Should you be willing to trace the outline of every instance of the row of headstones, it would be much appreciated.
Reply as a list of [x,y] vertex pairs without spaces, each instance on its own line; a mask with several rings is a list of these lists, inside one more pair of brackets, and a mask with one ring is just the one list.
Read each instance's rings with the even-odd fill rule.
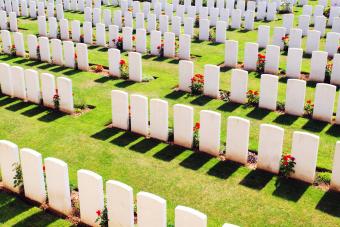
[[[321,38],[322,37],[326,36],[327,18],[324,16],[316,16],[314,19],[314,30],[320,31]],[[294,26],[294,14],[284,14],[283,16],[283,20],[282,27],[286,28],[286,33],[289,34],[291,30]],[[310,25],[310,16],[308,15],[300,15],[299,18],[299,28],[303,31],[303,35],[306,35]],[[334,31],[338,31],[339,29],[339,24],[340,20],[338,15],[332,19],[330,23],[332,24],[332,30]]]
[[[13,12],[18,16],[28,17],[35,18],[39,15],[45,15],[45,5],[44,1],[26,0],[14,0],[5,0],[5,7],[1,7],[3,0],[0,0],[0,8],[4,10],[8,13]],[[56,13],[58,18],[62,18],[64,17],[64,13],[63,6],[62,4],[57,4],[56,7]],[[54,3],[53,1],[49,1],[47,5],[47,14],[50,16],[54,16]]]
[[[155,99],[150,99],[150,110],[147,97],[140,95],[131,95],[129,100],[129,94],[123,91],[113,90],[111,94],[112,96],[112,123],[113,127],[131,131],[146,136],[164,141],[168,140],[168,104],[165,100]],[[311,183],[314,181],[319,143],[319,137],[315,135],[303,132],[294,132],[293,137],[291,153],[296,159],[295,172],[292,177]],[[274,173],[278,173],[281,159],[284,136],[284,129],[273,125],[265,124],[261,124],[260,131],[257,167],[264,170]],[[249,140],[250,121],[239,117],[228,117],[227,127],[226,152],[226,158],[243,164],[247,164]],[[200,113],[199,146],[199,150],[211,154],[217,157],[220,153],[221,114],[213,111],[203,110]],[[174,137],[174,144],[188,148],[192,148],[193,143],[194,111],[192,107],[180,104],[173,105]],[[334,184],[339,186],[340,181],[337,174],[333,174],[338,178],[333,179]],[[340,155],[340,141],[337,145],[336,156]],[[339,169],[339,159],[334,160],[338,162],[334,169],[338,173]],[[150,112],[150,120],[148,114]]]
[[[332,122],[333,118],[334,107],[336,96],[336,86],[322,83],[316,85],[314,105],[313,119],[329,122]],[[285,106],[285,113],[298,116],[303,116],[304,112],[306,88],[306,81],[295,79],[289,79],[287,83]],[[270,110],[275,111],[277,108],[278,82],[278,76],[267,74],[262,74],[260,84],[259,103],[259,107]],[[239,69],[232,70],[231,80],[230,99],[232,102],[244,104],[247,102],[248,82],[248,71]],[[204,79],[203,94],[213,98],[219,98],[220,78],[220,67],[213,65],[205,65],[204,70]],[[190,61],[181,60],[179,64],[179,89],[183,91],[189,92],[191,91],[192,79],[194,75],[194,64]],[[338,104],[336,118],[336,123],[340,125],[340,104]]]
[[7,18],[7,12],[2,10],[0,10],[0,29],[3,30],[8,30],[8,29],[13,32],[17,32],[18,30],[18,26],[16,13],[14,12],[10,12],[9,14],[9,18]]
[[[324,11],[326,7],[322,5],[318,5],[314,6],[314,14],[313,11],[313,6],[311,5],[304,5],[303,8],[302,14],[300,15],[309,16],[312,18],[312,19],[317,17],[318,16],[324,16]],[[333,22],[335,18],[340,16],[340,6],[331,6],[330,9],[327,26],[332,26]],[[311,22],[309,19],[308,23],[313,22],[313,19]]]
[[72,80],[64,77],[59,77],[55,80],[55,76],[47,73],[42,73],[39,78],[38,72],[34,70],[30,69],[25,70],[18,66],[10,66],[4,63],[0,63],[0,78],[1,92],[6,95],[14,97],[28,101],[33,103],[40,104],[42,99],[43,105],[50,108],[55,108],[53,97],[57,94],[59,97],[59,110],[68,113],[73,113],[74,109],[73,95],[72,88]]
[[[38,38],[34,35],[27,35],[27,42],[29,53],[29,58],[34,59],[40,60],[46,62],[71,68],[75,68],[76,67],[81,70],[87,71],[89,67],[88,58],[88,49],[86,44],[80,43],[76,43],[76,52],[73,41],[62,41],[58,39],[51,39],[52,54],[51,56],[50,41],[47,37],[40,37]],[[19,56],[24,57],[26,53],[25,48],[23,34],[19,32],[13,33],[14,40],[14,44],[16,51],[16,55]],[[6,30],[1,30],[1,37],[3,44],[3,50],[5,54],[12,54],[11,52],[13,47],[11,37],[11,33]]]
[[[141,28],[136,30],[136,36],[133,35],[133,29],[129,27],[123,27],[122,33],[123,43],[123,50],[132,51],[134,48],[134,37],[136,38],[136,51],[143,54],[147,53],[147,34],[146,30]],[[60,21],[60,30],[58,28],[58,24],[55,18],[49,18],[49,34],[47,34],[46,23],[45,17],[39,17],[39,36],[48,36],[55,39],[59,36],[58,31],[60,31],[60,39],[69,39],[68,21],[64,19]],[[175,33],[169,32],[164,32],[164,57],[175,57],[176,53],[176,40]],[[191,37],[185,34],[181,34],[179,37],[179,48],[178,57],[181,59],[190,59]],[[151,32],[151,40],[150,44],[151,54],[158,55],[162,37],[162,33],[155,30]],[[105,47],[107,46],[105,25],[99,22],[96,26],[96,45]],[[83,42],[90,45],[93,45],[93,30],[91,22],[84,22],[83,27]],[[109,29],[109,40],[108,47],[116,47],[115,41],[117,42],[119,35],[119,26],[111,25]],[[81,32],[79,21],[72,21],[72,27],[71,32],[72,40],[76,42],[80,42]]]
[[[307,37],[306,46],[306,53],[310,55],[313,51],[317,51],[319,50],[321,34],[320,31],[314,30],[306,30]],[[325,50],[328,53],[329,57],[333,57],[338,51],[340,37],[340,33],[334,32],[328,32],[326,37]],[[304,32],[301,28],[291,28],[290,31],[288,45],[289,48],[302,48],[302,39]],[[270,26],[264,25],[260,25],[258,28],[258,35],[257,42],[260,48],[264,48],[270,44]],[[284,47],[284,40],[286,28],[282,27],[274,27],[274,32],[272,44],[280,46],[281,51]]]
[[[322,51],[313,51],[311,59],[310,70],[308,80],[312,81],[323,82],[325,81],[325,75],[328,62],[328,52]],[[300,48],[289,48],[288,51],[286,69],[286,76],[292,78],[301,78],[301,70],[303,55],[303,50]],[[266,45],[264,72],[277,75],[279,73],[280,57],[281,54],[279,46],[273,45]],[[257,71],[257,66],[259,50],[259,44],[249,42],[245,44],[244,53],[244,67],[246,70],[253,71]],[[238,63],[238,41],[232,40],[225,40],[225,56],[224,65],[232,68],[236,68]],[[335,53],[333,60],[333,66],[330,83],[336,85],[340,85],[340,71],[339,67],[340,55]]]
[[[48,197],[48,205],[53,209],[67,216],[71,214],[72,210],[72,206],[69,179],[69,172],[67,163],[59,159],[49,157],[44,159],[44,166],[42,155],[38,152],[28,148],[19,149],[17,145],[9,141],[0,140],[0,161],[2,180],[4,187],[18,193],[18,187],[14,186],[13,179],[16,174],[13,166],[20,163],[22,170],[24,192],[26,197],[39,203],[45,203]],[[105,205],[104,198],[103,180],[101,176],[94,172],[82,169],[77,171],[80,217],[81,222],[91,226],[100,226],[96,221],[98,210],[102,211]],[[110,180],[106,182],[106,203],[109,226],[119,226],[134,227],[134,200],[133,189],[129,186],[116,180]],[[146,192],[137,192],[138,226],[143,227],[157,226],[162,227],[167,227],[166,200],[156,195]],[[175,209],[175,227],[182,227],[192,226],[199,227],[207,227],[207,216],[200,212],[191,208],[178,205]],[[225,223],[224,227],[233,226]]]

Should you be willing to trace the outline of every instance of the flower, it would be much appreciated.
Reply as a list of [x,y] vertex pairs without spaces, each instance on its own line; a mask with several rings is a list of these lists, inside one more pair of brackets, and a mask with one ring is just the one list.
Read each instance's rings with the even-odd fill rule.
[[13,44],[12,47],[14,49],[17,47]]
[[253,91],[252,90],[248,90],[247,94],[253,94]]
[[43,165],[43,172],[45,172],[45,165]]
[[132,36],[132,40],[135,41],[136,37],[135,39],[135,36]]
[[255,90],[254,95],[258,95],[259,93],[260,92],[256,91]]
[[198,122],[196,122],[194,127],[193,130],[196,131],[200,129],[200,123]]
[[97,216],[100,216],[101,215],[101,211],[99,210],[96,211]]
[[74,59],[77,59],[77,53],[74,54]]
[[111,39],[113,40],[111,41],[115,43],[115,39]]
[[121,59],[119,63],[121,65],[125,65],[126,64],[125,60]]
[[307,100],[307,104],[311,104],[311,100]]

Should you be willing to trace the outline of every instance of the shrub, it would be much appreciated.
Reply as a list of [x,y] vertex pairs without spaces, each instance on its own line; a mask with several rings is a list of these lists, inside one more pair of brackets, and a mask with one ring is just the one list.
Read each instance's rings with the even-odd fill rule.
[[84,34],[81,34],[80,37],[80,43],[84,43]]
[[198,122],[196,122],[194,127],[193,130],[193,148],[199,148],[199,137],[200,123]]
[[281,177],[288,178],[291,174],[295,172],[294,169],[296,162],[295,163],[295,158],[290,155],[283,155],[281,159],[280,164],[279,174]]
[[195,74],[193,78],[191,79],[191,83],[190,90],[191,88],[191,93],[197,95],[202,93],[203,92],[204,82],[204,76],[201,74]]
[[321,183],[326,184],[330,184],[331,180],[331,173],[327,172],[321,172],[317,174],[316,181],[319,185]]
[[168,130],[168,140],[169,142],[174,140],[174,131],[172,127],[171,126]]
[[198,14],[195,19],[194,27],[197,28],[199,27],[199,22],[200,18]]
[[216,33],[214,29],[211,29],[209,32],[209,41],[214,43],[216,40]]
[[10,52],[11,56],[16,56],[16,46],[13,44],[14,45],[10,46]]
[[220,92],[220,96],[221,100],[228,102],[230,102],[230,91],[222,90]]
[[328,6],[327,8],[326,6],[323,13],[325,17],[329,18],[330,14],[330,7]]
[[285,102],[279,102],[281,101],[277,102],[277,110],[280,111],[284,112],[285,110]]
[[259,92],[255,90],[253,91],[254,90],[249,90],[247,93],[247,104],[248,106],[252,106],[257,107],[259,103]]
[[332,73],[333,65],[334,64],[330,61],[329,61],[326,66],[325,74],[326,78],[330,78]]
[[102,72],[104,69],[105,68],[101,65],[96,65],[94,71],[97,73]]
[[158,54],[160,58],[164,57],[164,43],[163,42],[165,41],[162,40],[160,45],[157,46]]
[[128,66],[125,60],[121,59],[119,63],[120,65],[120,70],[121,78],[124,79],[128,79],[129,77],[129,75],[128,70],[129,72]]
[[289,35],[286,35],[282,37],[282,41],[284,45],[283,50],[286,52],[288,52],[289,46]]
[[96,213],[98,217],[97,218],[95,221],[97,224],[98,222],[101,227],[107,227],[108,225],[108,220],[109,222],[107,208],[106,205],[102,211],[101,210],[97,210]]
[[258,54],[258,58],[256,67],[256,71],[258,74],[262,74],[264,72],[265,66],[265,62],[266,56],[262,54]]
[[13,163],[13,170],[15,173],[15,175],[13,179],[13,183],[15,188],[19,187],[19,191],[22,191],[23,189],[23,179],[22,170],[21,166],[19,162],[15,163]]
[[59,110],[60,104],[60,97],[58,93],[58,88],[57,90],[56,88],[55,93],[53,97],[54,108],[57,110]]
[[116,39],[118,40],[114,39],[112,41],[117,49],[121,50],[122,52],[123,48],[123,38],[124,37],[120,36]]
[[36,52],[37,58],[39,60],[41,60],[40,50],[40,46],[38,44],[36,50],[37,54]]
[[304,108],[305,114],[307,117],[311,117],[313,115],[314,105],[311,100],[307,100],[305,105]]
[[75,69],[78,69],[78,61],[77,54],[76,51],[74,55]]

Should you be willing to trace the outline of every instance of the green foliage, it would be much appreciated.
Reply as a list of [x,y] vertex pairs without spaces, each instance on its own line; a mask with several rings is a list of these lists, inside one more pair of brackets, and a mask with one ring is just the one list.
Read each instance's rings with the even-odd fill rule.
[[98,217],[97,218],[95,221],[97,224],[98,222],[101,227],[107,227],[108,225],[108,220],[109,222],[107,209],[106,205],[102,211],[99,210],[96,212]]
[[319,173],[318,173],[316,178],[316,182],[320,184],[320,183],[329,184],[330,184],[331,180],[331,173],[327,172],[321,172]]
[[23,184],[23,180],[22,169],[20,163],[14,163],[13,166],[13,170],[15,173],[15,177],[14,175],[13,181],[14,187],[19,188],[19,190],[22,190],[24,185]]
[[277,111],[279,111],[284,112],[285,110],[285,102],[278,101],[277,104]]

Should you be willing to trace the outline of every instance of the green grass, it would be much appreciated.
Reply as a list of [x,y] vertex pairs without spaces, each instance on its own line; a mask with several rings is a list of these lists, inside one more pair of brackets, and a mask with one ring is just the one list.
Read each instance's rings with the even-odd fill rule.
[[51,214],[49,214],[38,208],[34,206],[28,204],[28,203],[5,192],[0,190],[0,226],[10,226],[23,227],[32,226],[39,227],[46,226],[55,227],[68,226],[72,226],[71,222],[58,218]]
[[[194,97],[182,92],[176,92],[172,90],[178,83],[178,69],[177,60],[143,56],[143,72],[148,75],[156,75],[157,79],[148,83],[136,83],[115,79],[109,79],[98,75],[20,58],[14,58],[2,55],[0,61],[44,72],[50,72],[57,76],[64,76],[72,78],[75,100],[85,99],[87,104],[95,106],[93,110],[79,117],[70,116],[48,111],[44,108],[7,97],[0,97],[0,138],[10,140],[22,147],[29,147],[42,153],[44,157],[55,157],[68,162],[71,183],[76,185],[76,171],[82,168],[92,170],[103,176],[104,180],[115,179],[123,182],[133,187],[135,193],[142,190],[162,196],[168,201],[168,221],[173,224],[174,208],[178,205],[184,205],[200,210],[208,215],[209,226],[220,226],[225,222],[246,226],[260,226],[272,224],[284,226],[297,226],[316,225],[335,226],[340,224],[339,194],[325,192],[300,182],[290,181],[275,189],[275,176],[259,171],[254,171],[231,162],[222,162],[207,155],[162,143],[119,130],[104,128],[111,118],[111,109],[110,90],[121,89],[130,93],[142,94],[152,98],[161,98],[169,102],[170,108],[177,103],[192,105],[195,109],[195,120],[199,120],[199,111],[207,109],[222,113],[222,126],[221,143],[225,142],[227,116],[239,116],[251,120],[250,141],[250,150],[256,151],[258,145],[259,125],[266,122],[285,128],[284,152],[290,152],[291,139],[293,131],[306,131],[320,135],[320,147],[317,166],[331,170],[335,144],[340,136],[340,127],[303,118],[299,118],[231,104],[201,96]],[[224,58],[224,45],[212,45],[208,42],[192,43],[196,72],[203,72],[204,64],[221,64]],[[238,31],[228,31],[227,38],[238,40],[240,48],[239,55],[242,60],[244,43],[257,40],[256,30],[245,33]],[[95,64],[108,65],[106,48],[92,46],[89,50],[89,62]],[[37,34],[36,21],[19,18],[19,29],[26,34]],[[231,70],[221,73],[221,89],[229,89]],[[251,72],[249,79],[249,89],[259,89],[260,78]],[[284,101],[286,81],[281,78],[279,86],[279,100]],[[312,99],[315,88],[315,83],[308,83],[307,98]],[[78,13],[65,13],[66,18],[83,20],[83,15]],[[309,71],[308,59],[304,59],[303,71]],[[278,20],[270,23],[271,27],[281,25],[282,21]],[[281,67],[285,66],[285,57],[281,56]],[[172,125],[172,111],[170,111],[170,125]],[[298,14],[302,8],[297,8]],[[323,38],[321,46],[325,45]]]

